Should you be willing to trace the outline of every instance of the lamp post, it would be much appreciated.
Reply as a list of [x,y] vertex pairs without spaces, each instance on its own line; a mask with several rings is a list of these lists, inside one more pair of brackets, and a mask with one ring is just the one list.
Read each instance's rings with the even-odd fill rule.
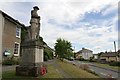
[[74,47],[74,59],[75,57],[75,45]]

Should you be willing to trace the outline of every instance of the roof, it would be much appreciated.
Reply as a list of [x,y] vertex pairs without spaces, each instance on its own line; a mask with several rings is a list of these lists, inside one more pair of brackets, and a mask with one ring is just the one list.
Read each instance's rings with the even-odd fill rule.
[[54,49],[53,49],[47,45],[47,48],[52,51],[54,51]]
[[93,52],[93,51],[88,49],[82,48],[83,49],[79,51],[76,53],[80,53],[79,54],[83,52],[84,51],[88,51]]
[[97,56],[99,54],[92,54]]
[[16,24],[20,24],[18,25],[23,26],[25,27],[25,25],[21,23],[17,20],[8,15],[2,11],[0,9],[0,14],[1,12],[3,16],[7,19]]
[[104,57],[114,57],[118,56],[118,53],[113,52],[109,52],[107,53],[103,53],[99,56]]

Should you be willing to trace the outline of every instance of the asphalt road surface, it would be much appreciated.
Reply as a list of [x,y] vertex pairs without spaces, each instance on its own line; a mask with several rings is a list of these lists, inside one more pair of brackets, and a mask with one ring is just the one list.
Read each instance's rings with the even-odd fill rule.
[[90,63],[86,63],[79,61],[75,60],[70,62],[73,63],[79,66],[81,64],[89,64],[89,69],[93,71],[99,75],[100,77],[104,78],[108,78],[110,76],[113,78],[120,78],[120,72],[116,71],[113,71],[115,70],[108,68],[110,69],[107,69],[103,67],[99,67],[99,66],[89,62]]

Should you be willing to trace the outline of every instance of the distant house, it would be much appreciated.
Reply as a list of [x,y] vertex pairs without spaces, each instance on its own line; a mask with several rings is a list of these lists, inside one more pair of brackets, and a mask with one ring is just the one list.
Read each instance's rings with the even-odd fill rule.
[[107,61],[107,62],[116,61],[114,62],[120,61],[120,56],[119,58],[120,54],[117,53],[119,52],[108,52],[106,53],[102,53],[100,56],[100,60]]
[[99,59],[98,58],[98,54],[93,54],[95,60]]
[[82,48],[82,50],[78,51],[75,55],[77,60],[78,59],[81,57],[87,60],[89,60],[91,56],[92,58],[93,56],[93,51],[92,51],[88,49]]
[[1,25],[0,29],[1,27],[0,32],[0,39],[1,37],[0,42],[0,53],[2,53],[3,57],[1,58],[5,59],[5,58],[13,55],[17,57],[19,57],[20,51],[21,36],[21,27],[24,27],[24,25],[19,22],[11,17],[5,13],[1,11],[0,12],[0,27]]

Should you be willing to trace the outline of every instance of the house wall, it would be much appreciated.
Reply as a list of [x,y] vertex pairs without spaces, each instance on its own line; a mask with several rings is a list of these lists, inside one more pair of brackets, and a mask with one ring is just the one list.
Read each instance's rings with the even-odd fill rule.
[[[3,51],[8,50],[11,54],[12,56],[14,53],[15,42],[16,43],[20,43],[21,42],[20,38],[17,38],[16,35],[16,30],[17,24],[16,24],[12,22],[7,19],[5,19],[4,27],[3,31],[4,29],[3,36],[3,43],[2,48],[3,46],[2,52],[5,52]],[[18,56],[19,56],[19,54],[15,55]]]
[[98,59],[98,55],[94,55],[94,59]]
[[[2,50],[2,46],[3,42],[2,41],[3,37],[3,33],[4,23],[4,17],[2,16],[2,12],[0,12],[0,60],[3,60],[2,59],[2,52],[3,54]],[[0,62],[1,62],[2,61],[0,61]]]
[[117,61],[120,62],[120,57],[117,57]]
[[79,54],[75,54],[75,58],[77,59],[81,59],[79,58],[83,55]]
[[92,52],[88,50],[83,50],[82,53],[82,57],[85,59],[90,59],[90,57],[93,57],[93,52]]
[[117,61],[116,58],[117,57],[109,57],[109,60],[107,61]]
[[[2,61],[2,41],[3,29],[4,25],[3,22],[4,24],[4,19],[2,15],[2,12],[0,12],[0,73],[2,73],[2,63],[1,65]],[[0,80],[2,79],[2,76],[0,74]]]
[[110,61],[116,61],[116,57],[100,57],[100,59],[104,59],[109,62]]

